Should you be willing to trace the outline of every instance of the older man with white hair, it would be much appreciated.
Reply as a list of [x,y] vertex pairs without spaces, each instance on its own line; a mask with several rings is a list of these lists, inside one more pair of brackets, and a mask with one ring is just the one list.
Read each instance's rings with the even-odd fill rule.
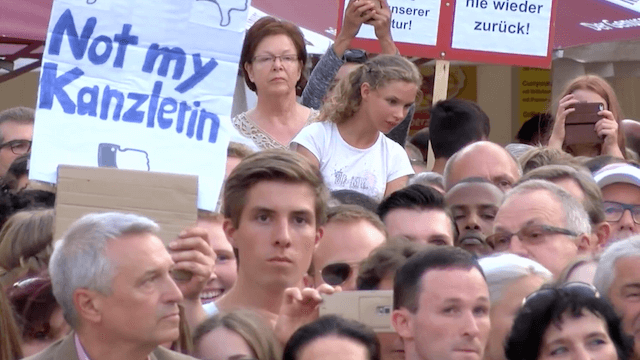
[[187,360],[192,358],[166,349],[158,345],[170,343],[178,339],[180,318],[178,305],[183,299],[183,294],[172,278],[171,271],[177,268],[188,269],[177,265],[161,240],[156,234],[160,227],[154,222],[141,216],[117,213],[88,214],[74,223],[56,246],[51,258],[49,268],[54,296],[62,308],[64,317],[74,331],[42,352],[29,358],[34,360],[63,359],[97,360],[124,359],[140,360],[163,359]]
[[505,198],[496,215],[494,223],[494,234],[487,238],[487,242],[494,247],[495,251],[501,252],[506,251],[535,260],[544,266],[557,278],[565,267],[577,256],[590,250],[591,228],[588,215],[579,201],[560,187],[550,182],[543,180],[531,180],[518,185],[505,194]]
[[634,337],[634,350],[636,360],[640,355],[640,236],[636,235],[630,238],[613,243],[602,253],[594,278],[594,284],[598,290],[613,306],[617,313],[621,316],[623,331]]

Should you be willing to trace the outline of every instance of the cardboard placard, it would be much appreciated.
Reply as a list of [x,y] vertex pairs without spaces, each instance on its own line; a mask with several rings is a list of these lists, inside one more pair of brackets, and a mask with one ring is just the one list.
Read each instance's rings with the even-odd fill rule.
[[72,223],[84,215],[97,212],[116,212],[131,213],[147,217],[158,223],[161,229],[159,236],[166,245],[177,238],[178,234],[186,228],[194,225],[197,219],[197,196],[198,180],[196,176],[107,168],[98,168],[62,165],[58,169],[58,180],[55,210],[56,214],[54,239],[59,240]]

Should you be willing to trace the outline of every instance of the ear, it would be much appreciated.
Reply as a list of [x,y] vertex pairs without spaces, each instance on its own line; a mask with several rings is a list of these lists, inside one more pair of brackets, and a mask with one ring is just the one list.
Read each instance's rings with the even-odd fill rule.
[[372,90],[370,84],[366,82],[365,82],[360,86],[361,96],[363,100],[368,99],[369,95],[370,96]]
[[237,229],[233,226],[231,219],[229,219],[225,218],[223,222],[223,230],[227,239],[234,249],[235,248],[237,247],[234,239],[233,238],[234,233]]
[[323,227],[318,227],[316,231],[315,244],[315,246],[317,246],[322,237],[324,233],[324,231]]
[[592,248],[592,241],[589,235],[590,234],[581,234],[576,240],[576,244],[578,248],[578,253],[584,253],[589,252]]
[[80,318],[91,323],[100,323],[102,316],[102,306],[103,308],[102,296],[96,292],[91,290],[81,288],[75,290],[73,293],[73,302],[76,310]]
[[251,63],[247,62],[243,65],[248,77],[251,82],[254,82],[253,77],[253,68]]
[[393,311],[391,317],[392,325],[400,337],[404,340],[411,340],[414,338],[413,329],[413,316],[406,308],[402,308]]
[[593,247],[594,251],[597,252],[601,251],[606,245],[611,234],[611,225],[606,221],[599,224],[595,225],[596,229],[595,233],[597,237],[597,240]]

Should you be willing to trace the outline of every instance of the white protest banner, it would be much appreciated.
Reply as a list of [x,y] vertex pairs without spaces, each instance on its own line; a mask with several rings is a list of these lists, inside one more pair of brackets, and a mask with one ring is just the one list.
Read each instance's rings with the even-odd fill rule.
[[[391,33],[394,41],[403,55],[430,57],[434,52],[434,47],[437,43],[441,5],[441,0],[386,0],[391,14]],[[374,52],[379,51],[374,28],[371,24],[363,24],[351,46]],[[338,28],[341,28],[345,13],[350,2],[360,0],[340,0],[341,15],[338,20]]]
[[[435,46],[437,38],[438,25],[441,1],[435,0],[387,0],[391,13],[391,31],[394,41],[411,44]],[[373,26],[365,23],[361,28],[357,35],[358,38],[377,40]],[[344,9],[345,13],[347,8],[345,5]]]
[[546,57],[549,53],[551,17],[553,0],[456,0],[451,49],[457,49],[521,55]]
[[59,164],[109,167],[193,175],[198,175],[198,207],[207,211],[215,208],[222,183],[231,128],[230,115],[239,59],[250,0],[54,0],[43,59],[29,178],[54,183]]
[[640,12],[640,0],[605,0],[613,4],[627,8],[636,12]]

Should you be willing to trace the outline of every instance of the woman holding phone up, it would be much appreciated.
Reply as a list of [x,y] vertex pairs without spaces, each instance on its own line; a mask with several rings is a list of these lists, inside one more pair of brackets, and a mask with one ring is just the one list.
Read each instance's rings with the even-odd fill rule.
[[379,55],[353,70],[339,82],[331,96],[322,109],[320,117],[324,121],[307,126],[292,140],[292,148],[306,157],[319,168],[330,191],[348,189],[362,193],[380,201],[387,195],[405,186],[408,177],[413,171],[408,156],[402,147],[384,135],[393,129],[404,119],[417,97],[422,80],[422,76],[414,64],[400,56],[394,55]]
[[[624,134],[620,126],[620,122],[623,117],[619,103],[614,91],[607,81],[597,75],[584,75],[573,80],[564,90],[560,98],[548,146],[554,148],[563,149],[575,156],[587,156],[608,155],[620,158],[625,158],[626,152]],[[595,124],[594,130],[599,138],[602,139],[602,143],[578,144],[565,144],[566,130],[565,126],[567,117],[575,111],[575,105],[580,103],[598,103],[603,105],[603,109],[596,113],[601,118]]]

